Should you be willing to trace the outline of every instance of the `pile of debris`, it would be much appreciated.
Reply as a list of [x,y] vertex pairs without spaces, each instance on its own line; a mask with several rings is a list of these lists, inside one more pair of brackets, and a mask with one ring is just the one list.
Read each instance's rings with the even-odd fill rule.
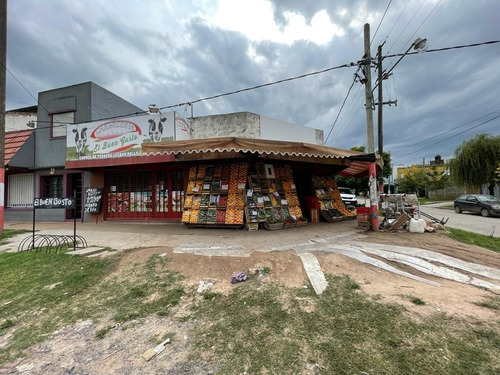
[[[438,219],[426,213],[422,212],[417,196],[414,194],[381,194],[380,199],[380,204],[384,218],[380,225],[380,229],[385,229],[395,231],[409,231],[415,233],[434,232],[438,229],[443,229],[449,218]],[[427,220],[422,219],[421,216],[424,216]]]

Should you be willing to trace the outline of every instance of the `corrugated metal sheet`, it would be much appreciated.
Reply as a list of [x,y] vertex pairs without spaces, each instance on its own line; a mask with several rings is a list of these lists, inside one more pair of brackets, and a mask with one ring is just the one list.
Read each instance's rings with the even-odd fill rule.
[[32,129],[28,129],[26,130],[17,131],[9,132],[5,133],[5,165],[7,165],[14,156],[24,144],[27,140],[34,130]]

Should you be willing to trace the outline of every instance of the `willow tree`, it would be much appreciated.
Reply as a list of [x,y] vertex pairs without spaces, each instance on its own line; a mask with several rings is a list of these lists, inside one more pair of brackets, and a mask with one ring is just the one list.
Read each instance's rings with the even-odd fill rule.
[[462,187],[467,186],[480,188],[484,185],[488,186],[489,193],[493,195],[496,173],[496,169],[500,160],[500,136],[494,136],[487,134],[478,134],[473,138],[462,143],[455,151],[455,155],[454,159],[450,161],[450,172],[452,181],[458,186]]

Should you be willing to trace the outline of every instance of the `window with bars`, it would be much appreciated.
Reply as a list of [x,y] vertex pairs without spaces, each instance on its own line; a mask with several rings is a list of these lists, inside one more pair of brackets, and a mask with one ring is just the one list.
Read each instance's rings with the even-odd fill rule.
[[42,198],[51,197],[63,197],[63,175],[51,175],[49,176],[42,176],[40,179],[40,193]]
[[34,174],[20,174],[16,175],[12,175],[8,176],[7,207],[32,207],[34,198],[33,194],[34,188],[33,189]]

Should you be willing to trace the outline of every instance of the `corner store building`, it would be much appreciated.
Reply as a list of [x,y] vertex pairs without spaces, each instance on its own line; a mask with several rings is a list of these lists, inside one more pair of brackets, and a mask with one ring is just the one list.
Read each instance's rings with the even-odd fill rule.
[[[293,176],[300,198],[310,192],[309,180],[312,174],[333,175],[340,173],[345,176],[358,177],[366,174],[369,163],[374,161],[373,155],[323,146],[323,134],[320,130],[304,127],[248,112],[199,117],[187,120],[176,112],[169,112],[81,124],[67,126],[67,150],[66,169],[76,169],[90,172],[90,187],[102,188],[104,193],[100,215],[91,220],[181,220],[190,167],[194,165],[214,165],[224,163],[248,163],[251,169],[256,162],[268,165],[288,165],[293,171]],[[84,129],[86,136],[86,143],[79,142],[81,133]]]

